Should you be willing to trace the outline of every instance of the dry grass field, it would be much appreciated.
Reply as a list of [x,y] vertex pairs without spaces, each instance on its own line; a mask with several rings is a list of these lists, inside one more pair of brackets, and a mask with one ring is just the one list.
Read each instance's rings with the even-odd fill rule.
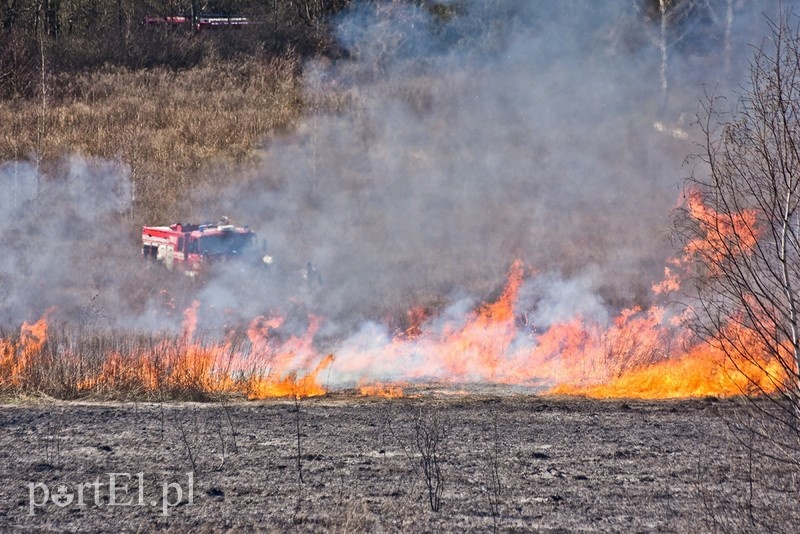
[[179,204],[189,190],[196,192],[208,188],[224,187],[230,174],[223,171],[245,164],[253,155],[252,148],[270,134],[289,126],[304,109],[298,86],[299,62],[290,56],[261,61],[212,63],[185,72],[165,69],[135,70],[112,67],[86,73],[64,75],[53,83],[52,93],[43,99],[18,100],[0,100],[0,121],[4,126],[4,135],[0,139],[0,161],[34,158],[40,162],[42,170],[52,169],[64,158],[78,154],[84,157],[121,161],[129,168],[136,190],[134,217],[141,221],[158,220],[180,211]]
[[[2,471],[0,475],[0,528],[5,531],[224,532],[228,531],[301,532],[453,532],[457,531],[548,532],[696,532],[758,530],[737,507],[749,503],[751,512],[766,501],[776,514],[792,497],[778,492],[748,496],[748,472],[743,449],[730,437],[724,421],[737,409],[738,401],[711,399],[663,402],[586,400],[581,398],[469,394],[427,390],[416,398],[390,399],[365,398],[345,393],[299,401],[233,402],[206,404],[16,402],[0,407]],[[423,460],[441,469],[431,480],[432,491],[442,482],[438,511],[433,513]],[[424,436],[434,436],[435,457],[427,445]]]

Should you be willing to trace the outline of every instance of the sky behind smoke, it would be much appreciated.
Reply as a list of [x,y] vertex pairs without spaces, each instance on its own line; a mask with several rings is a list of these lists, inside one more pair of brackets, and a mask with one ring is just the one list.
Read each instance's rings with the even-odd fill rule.
[[[337,62],[321,61],[306,65],[306,87],[310,96],[336,91],[352,99],[345,112],[309,117],[291,134],[269,141],[259,172],[213,198],[195,198],[203,213],[223,213],[258,229],[276,260],[275,273],[223,272],[196,292],[207,308],[248,319],[268,309],[298,306],[331,318],[330,335],[359,328],[365,320],[383,320],[417,303],[442,305],[491,298],[499,291],[514,259],[543,274],[522,296],[543,324],[579,312],[601,320],[621,306],[647,302],[650,285],[658,280],[671,249],[667,237],[670,211],[678,201],[682,179],[689,173],[682,160],[693,150],[691,123],[704,87],[720,93],[746,79],[747,44],[759,42],[766,29],[763,18],[744,1],[683,2],[708,7],[676,14],[666,37],[666,64],[661,49],[662,34],[658,20],[648,20],[647,2],[453,1],[451,12],[435,14],[419,6],[358,1],[332,23],[348,57]],[[138,261],[137,228],[118,228],[130,203],[129,177],[120,164],[73,159],[63,163],[58,176],[41,177],[31,165],[0,164],[2,190],[15,193],[0,200],[0,221],[20,227],[15,237],[3,236],[0,320],[7,324],[31,319],[51,305],[66,313],[95,313],[111,325],[163,326],[158,317],[163,295],[147,295],[146,279],[130,267]],[[294,276],[309,260],[321,272],[323,286],[310,291]],[[134,297],[150,299],[144,311],[126,306]]]

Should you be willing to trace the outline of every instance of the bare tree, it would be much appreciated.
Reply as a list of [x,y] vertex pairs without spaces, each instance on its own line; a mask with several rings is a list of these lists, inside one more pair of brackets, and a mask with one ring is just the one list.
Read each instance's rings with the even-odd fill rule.
[[800,78],[800,26],[797,16],[785,12],[777,22],[768,21],[770,32],[751,60],[749,80],[729,110],[723,97],[707,97],[701,109],[700,122],[704,136],[696,169],[687,184],[687,203],[677,214],[677,234],[685,247],[688,269],[696,290],[696,302],[692,302],[695,332],[725,354],[739,382],[744,398],[750,401],[730,427],[750,455],[748,462],[780,463],[788,474],[783,485],[778,477],[757,479],[763,471],[748,469],[748,529],[774,530],[775,524],[756,522],[752,507],[759,501],[768,508],[770,492],[798,492],[793,481],[800,473],[800,274]]
[[495,407],[489,408],[489,415],[492,427],[491,446],[485,461],[488,474],[484,489],[492,518],[493,522],[493,532],[498,532],[498,520],[502,513],[503,509],[503,504],[504,488],[501,473],[501,464],[503,463],[502,450],[505,446],[501,437],[499,430],[498,422],[499,414]]
[[437,513],[440,509],[445,480],[443,469],[443,464],[446,460],[447,454],[447,441],[449,426],[436,409],[426,410],[420,409],[414,423],[415,435],[415,442],[420,455],[420,460],[428,492],[429,502],[432,511]]
[[702,164],[688,181],[686,206],[679,211],[677,230],[686,249],[699,299],[695,324],[703,337],[713,342],[736,362],[746,362],[754,366],[745,393],[763,394],[777,389],[779,398],[784,402],[786,422],[793,424],[800,413],[799,399],[800,329],[800,207],[800,133],[797,129],[800,114],[800,27],[790,28],[788,16],[771,26],[770,50],[766,44],[757,50],[751,66],[750,83],[731,112],[723,113],[719,109],[724,99],[711,97],[703,104],[701,120],[704,137],[703,153],[697,156]]
[[319,24],[322,17],[327,14],[335,12],[345,7],[349,4],[349,0],[292,0],[290,3],[294,6],[297,11],[299,17],[307,24],[316,28]]
[[650,23],[643,26],[647,36],[658,49],[660,58],[659,79],[661,93],[665,104],[671,91],[670,80],[670,67],[672,51],[677,48],[703,48],[703,42],[722,42],[724,67],[726,75],[731,67],[731,58],[733,52],[731,31],[737,11],[746,11],[748,4],[731,0],[634,0],[633,4],[634,10],[642,16]]

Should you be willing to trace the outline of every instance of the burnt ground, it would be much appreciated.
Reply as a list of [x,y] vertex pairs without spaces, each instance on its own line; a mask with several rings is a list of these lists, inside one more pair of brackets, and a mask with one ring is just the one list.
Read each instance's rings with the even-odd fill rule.
[[[300,400],[298,413],[294,400],[212,403],[78,403],[18,401],[0,406],[0,531],[231,531],[408,532],[499,531],[682,532],[719,530],[720,523],[739,525],[740,517],[729,504],[748,485],[746,454],[730,436],[724,415],[736,409],[737,401],[712,399],[658,402],[593,400],[528,396],[483,397],[428,394],[420,398],[392,400],[339,395]],[[444,482],[439,512],[432,512],[422,459],[415,437],[427,433],[438,448],[436,460]],[[768,499],[792,499],[782,494]]]

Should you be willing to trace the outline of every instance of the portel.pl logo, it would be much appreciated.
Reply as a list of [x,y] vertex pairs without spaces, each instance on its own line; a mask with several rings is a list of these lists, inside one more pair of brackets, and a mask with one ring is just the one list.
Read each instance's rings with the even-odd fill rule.
[[160,492],[145,492],[146,480],[143,472],[138,473],[106,473],[106,479],[97,478],[93,481],[77,483],[57,482],[50,485],[42,482],[31,482],[27,483],[28,493],[28,515],[33,516],[40,510],[50,506],[61,508],[72,506],[83,507],[100,507],[104,506],[115,507],[152,506],[160,508],[161,515],[169,515],[171,509],[180,505],[193,505],[194,489],[193,471],[186,473],[186,481],[161,481]]

